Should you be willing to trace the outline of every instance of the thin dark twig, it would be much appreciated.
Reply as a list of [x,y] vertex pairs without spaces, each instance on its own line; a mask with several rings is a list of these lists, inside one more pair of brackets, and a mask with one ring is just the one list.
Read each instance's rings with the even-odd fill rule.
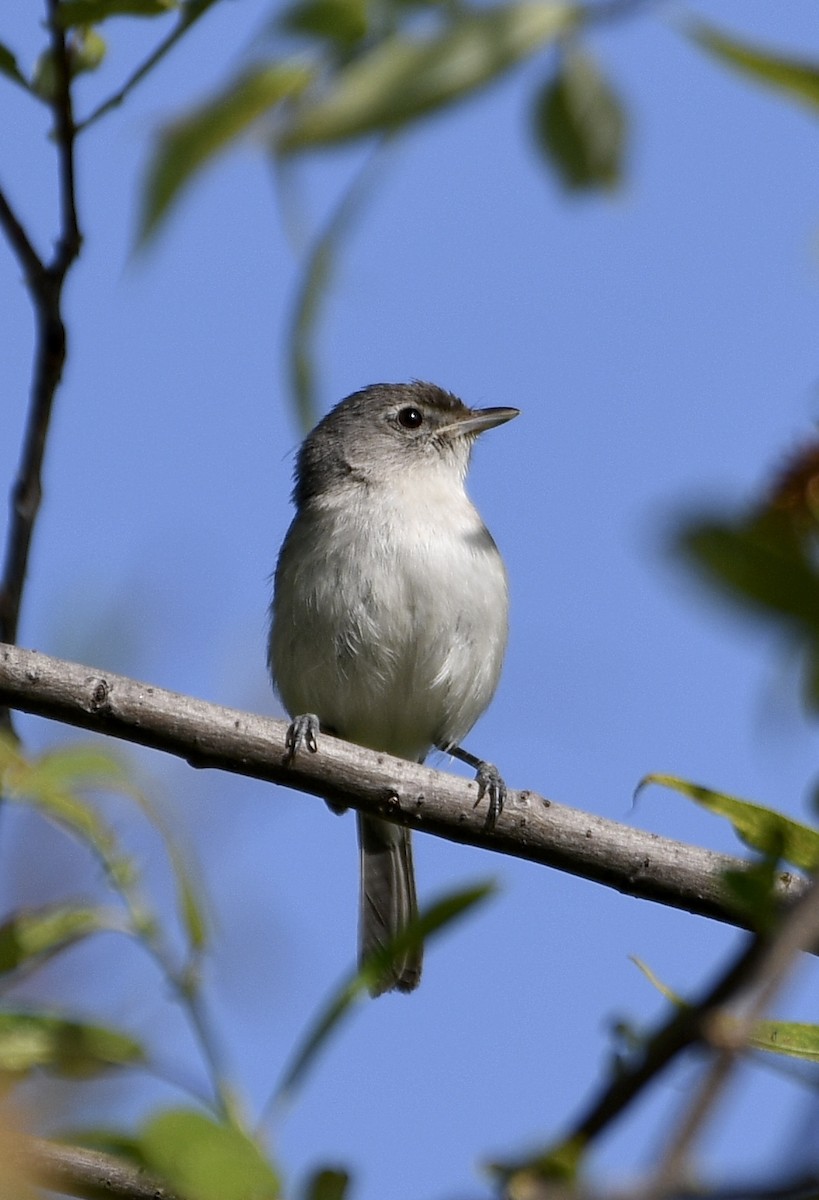
[[176,43],[212,4],[215,0],[190,0],[181,10],[177,24],[143,62],[137,67],[120,88],[76,125],[77,133],[83,132],[114,109],[120,106],[131,92],[164,58]]
[[[50,102],[54,121],[54,136],[57,149],[60,214],[60,229],[52,261],[44,266],[4,195],[0,200],[0,223],[24,268],[26,281],[35,311],[36,333],[34,368],[29,407],[17,475],[11,491],[9,529],[0,588],[0,640],[16,642],[22,599],[34,530],[42,498],[42,467],[55,394],[62,376],[66,353],[66,332],[61,310],[62,289],[68,272],[80,253],[81,239],[76,207],[75,152],[76,128],[72,109],[70,51],[58,17],[58,0],[47,0],[48,23],[55,78],[54,94]],[[11,728],[9,711],[0,710],[0,727]]]
[[758,936],[745,943],[728,967],[697,1004],[679,1009],[648,1041],[636,1063],[620,1072],[606,1086],[573,1128],[567,1140],[575,1141],[580,1145],[586,1145],[617,1119],[645,1087],[653,1080],[684,1050],[702,1040],[704,1026],[711,1014],[739,989],[752,972],[762,953],[763,945]]
[[0,187],[0,225],[22,266],[28,286],[34,291],[41,287],[45,267],[19,218],[13,210],[4,190]]

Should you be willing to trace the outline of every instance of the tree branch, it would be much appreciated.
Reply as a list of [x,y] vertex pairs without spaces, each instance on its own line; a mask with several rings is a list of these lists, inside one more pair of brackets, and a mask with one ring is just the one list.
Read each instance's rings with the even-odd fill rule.
[[[562,870],[623,892],[742,927],[747,921],[733,909],[722,884],[722,872],[743,867],[741,860],[644,832],[604,818],[550,802],[530,791],[512,792],[493,831],[486,828],[485,806],[476,807],[477,784],[419,765],[368,750],[324,735],[317,754],[303,753],[288,763],[285,748],[286,723],[228,708],[9,645],[0,645],[0,704],[173,754],[200,768],[217,768],[294,788],[459,843],[485,848]],[[806,884],[800,877],[784,873],[779,878],[783,902],[803,894]]]
[[[15,642],[32,538],[42,496],[41,472],[54,397],[62,375],[66,352],[66,333],[61,312],[62,289],[68,272],[80,253],[81,239],[76,210],[75,166],[74,150],[76,133],[71,97],[71,70],[66,35],[59,22],[57,0],[48,0],[48,22],[55,75],[54,97],[50,100],[54,123],[54,137],[57,149],[60,210],[60,230],[52,261],[44,266],[5,197],[0,194],[0,224],[24,267],[27,286],[35,309],[37,332],[31,397],[18,472],[10,496],[11,513],[0,590],[0,641]],[[0,726],[10,727],[9,712],[0,712]]]
[[141,1168],[114,1156],[76,1146],[63,1145],[38,1138],[20,1138],[19,1149],[21,1163],[25,1170],[33,1176],[37,1183],[50,1189],[88,1200],[176,1200],[168,1189],[146,1174]]
[[33,294],[41,285],[41,279],[45,268],[25,228],[10,204],[4,190],[0,187],[0,225],[23,270],[27,285]]
[[181,10],[176,25],[116,92],[103,102],[84,119],[77,124],[77,132],[83,132],[114,109],[121,106],[130,93],[165,57],[188,30],[207,10],[216,0],[188,0]]

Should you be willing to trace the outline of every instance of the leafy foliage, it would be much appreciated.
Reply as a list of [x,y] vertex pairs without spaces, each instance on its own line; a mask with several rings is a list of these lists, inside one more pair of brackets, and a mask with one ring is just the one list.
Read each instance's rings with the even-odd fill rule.
[[144,241],[154,233],[178,196],[198,170],[250,128],[253,123],[287,98],[291,97],[306,86],[311,76],[310,70],[302,66],[282,64],[249,69],[225,91],[184,119],[167,128],[163,134],[154,157],[147,180],[140,226],[140,238]]
[[0,73],[21,86],[28,88],[27,82],[19,68],[16,57],[6,45],[0,43]]
[[106,1027],[42,1013],[0,1011],[0,1073],[25,1076],[36,1068],[45,1068],[57,1074],[79,1078],[86,1078],[114,1066],[126,1066],[145,1062],[145,1057],[141,1046],[135,1039]]
[[317,96],[306,95],[295,108],[275,141],[280,152],[290,153],[379,133],[392,132],[426,115],[469,97],[537,50],[568,30],[578,19],[573,9],[565,5],[522,2],[480,10],[462,10],[440,32],[422,39],[395,33],[344,66]]
[[218,1121],[194,1110],[174,1109],[160,1114],[150,1119],[136,1140],[143,1160],[149,1169],[190,1200],[281,1200],[281,1183],[277,1174],[255,1141],[236,1127]]
[[798,646],[803,656],[806,705],[819,712],[819,443],[812,439],[788,461],[760,503],[737,515],[700,517],[689,521],[678,533],[676,551],[716,591],[765,620]]
[[727,35],[709,24],[698,21],[684,27],[694,43],[725,64],[745,75],[753,81],[769,86],[814,108],[819,107],[819,62],[778,54]]
[[[123,933],[140,940],[183,994],[191,985],[190,965],[183,967],[177,978],[163,943],[158,922],[142,899],[138,868],[123,851],[118,838],[87,796],[89,792],[117,793],[133,801],[150,817],[153,813],[116,757],[96,748],[74,745],[43,753],[39,758],[27,758],[9,736],[0,737],[0,790],[7,801],[29,807],[85,847],[102,865],[109,885],[122,902],[120,909],[74,899],[11,912],[0,925],[0,992],[8,988],[58,954],[101,932]],[[47,1011],[22,1013],[8,1008],[0,1011],[0,1072],[23,1076],[40,1067],[63,1074],[86,1076],[106,1067],[146,1064],[143,1048],[131,1037],[105,1027]],[[158,820],[154,822],[163,834],[177,884],[182,924],[188,936],[192,961],[202,951],[207,937],[200,903],[178,851]]]
[[614,187],[620,182],[626,130],[626,117],[620,100],[594,60],[587,54],[572,50],[561,57],[558,72],[544,87],[536,101],[534,115],[536,139],[542,151],[555,168],[562,182],[568,189],[591,190]]

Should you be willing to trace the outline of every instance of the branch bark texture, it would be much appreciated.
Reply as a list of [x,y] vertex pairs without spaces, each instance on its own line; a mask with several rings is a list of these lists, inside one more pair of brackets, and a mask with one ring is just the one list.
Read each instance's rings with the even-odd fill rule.
[[19,1147],[21,1160],[37,1182],[57,1192],[79,1197],[83,1200],[179,1200],[168,1189],[137,1166],[108,1154],[80,1147],[64,1145],[37,1138],[21,1138]]
[[[631,896],[660,903],[742,927],[747,924],[728,901],[720,876],[727,868],[740,869],[741,860],[659,836],[544,799],[532,791],[511,791],[495,829],[487,830],[485,805],[476,806],[477,784],[322,735],[317,754],[303,753],[289,762],[285,748],[286,723],[209,703],[128,678],[0,643],[0,704],[68,724],[150,747],[186,759],[193,767],[221,769],[307,792],[420,831],[532,861],[597,882]],[[783,901],[797,898],[806,888],[800,877],[784,873],[779,880]]]

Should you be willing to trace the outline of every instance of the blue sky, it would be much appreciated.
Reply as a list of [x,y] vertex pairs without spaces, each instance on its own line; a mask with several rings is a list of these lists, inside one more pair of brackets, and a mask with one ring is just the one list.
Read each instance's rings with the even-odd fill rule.
[[[747,502],[813,426],[817,415],[819,280],[816,117],[725,72],[651,12],[599,30],[589,39],[633,117],[626,184],[614,198],[567,198],[533,153],[527,126],[529,97],[551,61],[541,57],[470,104],[400,140],[344,253],[322,323],[317,355],[323,406],[374,380],[433,379],[475,405],[517,405],[522,418],[480,440],[470,488],[509,565],[512,595],[511,642],[499,693],[467,744],[500,766],[510,786],[716,849],[735,849],[730,832],[673,795],[649,790],[632,810],[633,786],[649,771],[669,771],[805,816],[816,777],[816,730],[798,709],[793,663],[762,627],[711,601],[668,554],[670,532],[688,511]],[[300,261],[282,227],[272,173],[258,145],[244,147],[206,173],[146,255],[132,257],[139,193],[154,130],[223,81],[269,13],[263,2],[219,5],[131,101],[84,140],[78,161],[85,251],[67,292],[72,354],[53,423],[43,507],[21,629],[21,643],[238,707],[281,715],[263,665],[269,576],[290,515],[291,456],[300,436],[288,398],[283,350]],[[292,1108],[273,1123],[273,1144],[291,1178],[329,1160],[354,1170],[356,1200],[486,1194],[475,1164],[549,1139],[577,1112],[608,1066],[612,1020],[651,1021],[662,1008],[629,956],[638,955],[679,992],[695,991],[738,942],[736,932],[550,871],[426,837],[416,849],[422,899],[474,879],[495,878],[501,895],[431,948],[419,993],[369,1003],[335,1041]],[[190,848],[218,926],[208,991],[234,1076],[258,1110],[281,1074],[296,1038],[354,958],[357,880],[353,825],[308,797],[133,752],[146,787],[162,800]],[[148,1037],[165,1059],[192,1061],[183,1027],[144,959],[110,941],[76,952],[50,980],[65,999]],[[794,1157],[807,1100],[769,1070],[746,1071],[704,1144],[704,1163],[715,1171],[761,1172]],[[43,246],[53,229],[53,167],[39,114],[4,84],[0,177]],[[0,441],[0,480],[11,481],[22,424],[32,340],[30,313],[10,253],[0,250],[0,351],[6,435]],[[697,1076],[688,1062],[659,1084],[599,1147],[601,1173],[648,1165]],[[695,11],[752,39],[819,58],[814,4],[723,0]],[[55,866],[79,890],[89,865],[22,824],[3,848],[7,897],[50,887]],[[355,150],[297,164],[294,183],[306,230],[316,230],[361,159]],[[130,1119],[178,1095],[143,1081],[84,1087],[91,1117]],[[79,92],[90,107],[146,49],[158,29],[125,21],[110,24],[111,62]],[[40,41],[28,6],[8,6],[0,35],[29,66]],[[161,898],[169,893],[152,837],[130,834]],[[779,1011],[811,1020],[812,965]],[[35,746],[63,738],[63,730],[30,719],[22,726]],[[56,1120],[69,1093],[57,1088],[48,1103]]]

